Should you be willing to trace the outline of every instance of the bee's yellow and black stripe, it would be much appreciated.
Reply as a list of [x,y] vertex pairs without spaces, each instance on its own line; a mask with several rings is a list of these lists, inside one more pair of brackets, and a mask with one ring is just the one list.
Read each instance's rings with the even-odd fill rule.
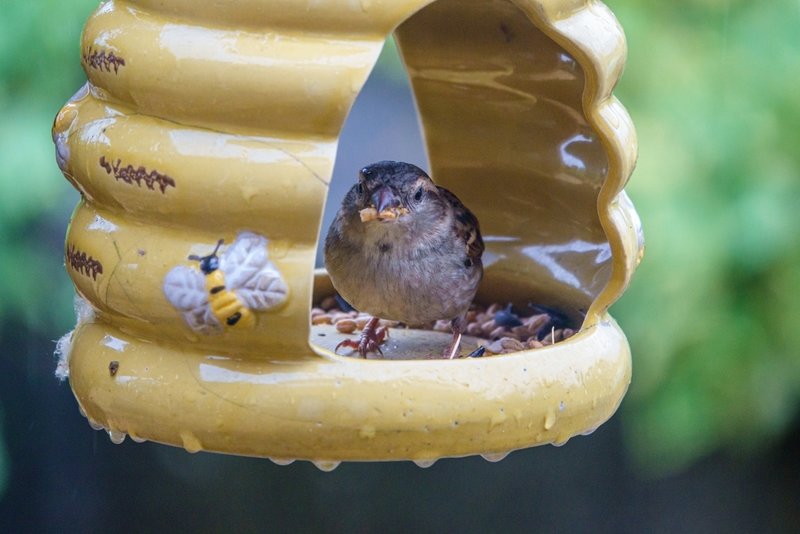
[[227,289],[225,284],[224,273],[219,269],[217,269],[206,275],[205,285],[209,295],[209,305],[212,312],[220,324],[231,327],[238,326],[249,327],[253,325],[255,318],[253,314],[240,300],[235,293]]

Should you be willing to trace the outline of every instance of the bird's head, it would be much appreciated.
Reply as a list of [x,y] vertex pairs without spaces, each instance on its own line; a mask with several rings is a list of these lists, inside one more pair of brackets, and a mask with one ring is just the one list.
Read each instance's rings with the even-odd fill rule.
[[426,173],[417,166],[407,163],[391,161],[382,161],[366,166],[360,170],[357,184],[351,189],[345,202],[350,204],[359,214],[363,224],[392,224],[409,225],[414,221],[418,223],[441,216],[444,206],[437,187]]

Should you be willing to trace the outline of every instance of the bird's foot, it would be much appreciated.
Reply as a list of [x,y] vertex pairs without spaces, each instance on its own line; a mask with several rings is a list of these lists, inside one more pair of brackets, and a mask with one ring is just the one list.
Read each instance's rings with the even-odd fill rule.
[[373,317],[368,322],[362,331],[358,341],[350,339],[344,340],[337,345],[335,349],[336,353],[342,347],[348,347],[356,350],[361,357],[366,359],[367,354],[376,352],[383,356],[380,346],[386,338],[387,327],[378,327],[379,318]]

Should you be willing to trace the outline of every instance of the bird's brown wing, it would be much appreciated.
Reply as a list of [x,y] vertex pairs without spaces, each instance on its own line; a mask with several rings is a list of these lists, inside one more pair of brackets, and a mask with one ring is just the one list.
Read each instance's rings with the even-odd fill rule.
[[472,212],[467,208],[463,204],[453,193],[442,187],[438,187],[440,193],[447,202],[452,206],[454,215],[454,226],[456,233],[464,243],[466,248],[467,257],[474,262],[479,262],[485,247],[481,235],[478,220]]

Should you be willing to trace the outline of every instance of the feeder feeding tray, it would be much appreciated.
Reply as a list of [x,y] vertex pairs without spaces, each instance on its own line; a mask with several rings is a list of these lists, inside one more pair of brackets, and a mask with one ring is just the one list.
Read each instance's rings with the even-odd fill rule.
[[[590,432],[614,414],[630,382],[631,364],[626,337],[606,311],[625,289],[644,249],[637,215],[622,189],[635,163],[636,142],[631,120],[611,91],[622,71],[626,52],[623,32],[608,8],[594,0],[432,0],[362,1],[231,0],[200,3],[189,0],[108,0],[89,18],[82,36],[82,64],[89,81],[60,111],[52,128],[59,168],[81,194],[66,237],[66,266],[77,292],[78,325],[59,342],[59,373],[68,378],[82,412],[95,428],[105,428],[116,443],[129,436],[199,450],[272,458],[279,463],[305,458],[328,470],[343,460],[413,460],[424,466],[439,458],[480,454],[493,461],[512,450],[547,443],[561,444],[574,435]],[[314,269],[321,220],[342,125],[391,31],[395,36],[416,97],[434,181],[454,191],[479,218],[486,243],[484,279],[476,299],[479,303],[510,303],[519,311],[531,303],[559,311],[575,327],[575,335],[548,346],[506,354],[453,360],[407,359],[442,350],[450,334],[391,329],[387,359],[364,359],[334,354],[324,326],[311,325],[310,309],[334,292],[327,275]]]

